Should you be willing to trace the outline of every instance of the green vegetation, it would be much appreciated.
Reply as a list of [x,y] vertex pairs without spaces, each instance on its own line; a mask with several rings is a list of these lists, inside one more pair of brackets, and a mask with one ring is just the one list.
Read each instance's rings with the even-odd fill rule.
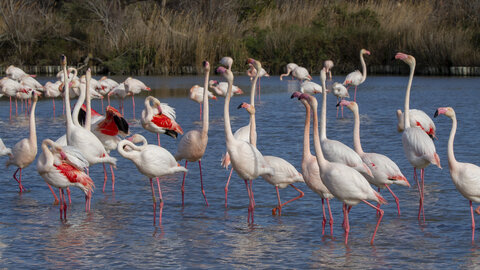
[[235,1],[219,0],[63,0],[3,0],[0,4],[0,65],[58,65],[58,56],[64,52],[74,64],[80,62],[89,54],[95,58],[111,73],[172,74],[180,73],[182,66],[200,66],[202,59],[209,59],[212,63],[227,55],[235,59],[234,70],[243,70],[246,57],[251,57],[260,59],[271,73],[280,73],[288,62],[295,62],[317,73],[325,59],[334,59],[336,71],[350,71],[359,67],[358,52],[363,47],[373,52],[367,61],[369,65],[383,65],[392,64],[392,57],[398,50],[416,56],[418,66],[480,66],[480,2],[467,0],[451,1],[444,0],[402,1],[376,0],[308,0],[298,1],[266,0],[239,0]]

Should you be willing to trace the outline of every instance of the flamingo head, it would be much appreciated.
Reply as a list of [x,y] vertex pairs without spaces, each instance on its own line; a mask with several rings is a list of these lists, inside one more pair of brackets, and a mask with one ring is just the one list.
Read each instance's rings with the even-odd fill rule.
[[261,63],[259,62],[261,61],[258,61],[252,58],[248,58],[247,60],[247,64],[249,64],[255,68],[257,70],[255,71],[260,71],[262,67]]
[[297,91],[295,92],[291,95],[291,99],[295,98],[299,98],[302,93]]
[[252,105],[248,103],[244,102],[240,104],[237,108],[237,109],[244,108],[246,109],[249,114],[255,114],[255,107]]
[[60,155],[62,161],[63,160],[67,160],[68,158],[66,154],[65,153],[62,148],[58,147],[55,149]]
[[351,110],[353,111],[357,111],[358,109],[358,104],[356,102],[352,101],[345,100],[341,100],[336,106],[338,107],[339,106],[345,106]]
[[62,54],[60,58],[61,58],[61,66],[64,67],[66,66],[67,62],[67,58],[66,56]]
[[416,64],[416,61],[414,57],[410,55],[405,54],[400,52],[399,52],[395,55],[395,59],[404,61],[406,63],[411,66]]
[[434,115],[434,117],[438,117],[436,116],[443,114],[450,118],[456,117],[455,116],[455,112],[453,108],[449,107],[439,107],[436,111]]
[[221,67],[218,67],[216,71],[218,72],[216,73],[222,74],[229,82],[233,83],[233,73],[229,70],[224,67],[220,66]]
[[205,60],[205,61],[202,62],[202,65],[208,73],[210,70],[210,66],[209,62]]
[[218,85],[218,81],[214,80],[210,80],[209,83],[210,87]]
[[365,49],[361,49],[361,54],[365,54],[370,55],[371,54],[370,51],[369,51]]
[[235,94],[240,95],[244,94],[244,92],[239,88],[237,88],[234,92]]
[[198,85],[195,85],[191,87],[190,92],[191,93],[197,88],[201,86]]

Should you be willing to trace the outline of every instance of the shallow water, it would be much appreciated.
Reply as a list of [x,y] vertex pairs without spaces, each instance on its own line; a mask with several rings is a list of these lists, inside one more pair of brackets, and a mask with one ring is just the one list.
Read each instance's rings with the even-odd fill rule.
[[[84,195],[77,189],[72,190],[72,202],[66,222],[60,221],[58,206],[52,205],[52,195],[36,170],[36,161],[23,171],[23,182],[29,192],[20,195],[12,175],[16,168],[11,167],[0,172],[3,187],[0,198],[0,267],[59,268],[115,267],[132,268],[169,267],[174,268],[332,268],[336,267],[351,268],[474,268],[480,260],[479,244],[471,244],[471,224],[468,201],[457,192],[450,178],[446,154],[446,146],[451,125],[451,120],[443,116],[435,120],[438,139],[435,143],[444,170],[431,166],[426,169],[425,203],[426,225],[419,225],[417,220],[418,194],[412,175],[413,171],[403,152],[400,134],[396,130],[396,109],[403,107],[407,77],[370,76],[359,88],[357,95],[361,116],[361,134],[364,151],[386,154],[397,163],[413,187],[392,186],[400,201],[402,216],[397,216],[396,205],[390,194],[381,190],[389,204],[382,206],[385,212],[373,246],[369,242],[376,222],[375,211],[362,203],[352,209],[350,216],[351,230],[348,247],[344,243],[344,235],[341,226],[341,204],[333,199],[334,235],[321,236],[321,199],[303,184],[296,185],[305,192],[305,197],[284,207],[281,217],[271,215],[271,210],[276,204],[276,190],[260,178],[254,181],[256,205],[254,226],[247,225],[247,207],[248,199],[243,181],[234,174],[229,191],[229,208],[224,208],[224,186],[229,172],[220,166],[220,159],[225,150],[223,123],[223,98],[210,102],[210,127],[208,148],[202,161],[205,189],[210,206],[206,208],[200,190],[198,164],[188,163],[185,206],[181,206],[181,174],[161,178],[161,184],[165,202],[162,226],[153,226],[152,201],[148,179],[140,174],[131,162],[112,152],[118,158],[114,195],[109,180],[106,191],[102,194],[103,168],[99,165],[91,167],[91,175],[96,184],[90,212],[84,212]],[[480,142],[477,120],[480,78],[415,77],[411,98],[411,108],[420,108],[430,115],[440,106],[454,106],[459,123],[455,144],[456,160],[480,164],[477,148]],[[300,170],[304,116],[304,107],[296,100],[291,100],[287,82],[273,78],[261,80],[261,103],[257,105],[258,148],[264,155],[276,155],[287,160]],[[200,127],[198,105],[187,98],[187,91],[194,84],[203,84],[202,76],[184,77],[140,77],[162,101],[176,108],[178,122],[185,131]],[[41,99],[37,107],[37,122],[38,144],[45,138],[56,139],[65,132],[61,101],[57,101],[56,119],[52,115],[52,100]],[[20,139],[28,136],[28,121],[21,112],[9,122],[9,102],[4,97],[0,102],[0,136],[10,148]],[[335,97],[328,95],[327,137],[352,145],[352,113],[345,108],[344,119],[336,119]],[[234,109],[243,101],[249,102],[249,83],[247,77],[239,77],[234,81],[248,94],[233,97],[231,104],[232,126],[234,130],[248,123],[246,111]],[[141,133],[152,143],[156,143],[156,136],[142,129],[139,121],[132,118],[132,100],[126,99],[125,112],[132,133]],[[161,136],[162,146],[174,153],[179,139]],[[282,201],[292,198],[298,194],[290,188],[281,190]],[[136,97],[137,120],[143,108],[144,95]],[[100,111],[100,101],[93,101],[93,108]],[[53,78],[38,78],[42,83]],[[114,100],[112,105],[117,106],[119,100]]]

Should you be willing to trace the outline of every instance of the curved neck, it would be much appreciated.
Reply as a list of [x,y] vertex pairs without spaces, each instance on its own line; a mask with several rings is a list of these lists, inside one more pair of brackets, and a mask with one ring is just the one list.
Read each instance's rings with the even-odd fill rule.
[[303,155],[303,159],[305,159],[309,156],[311,155],[310,146],[310,137],[309,139],[310,131],[310,111],[311,111],[310,107],[306,102],[305,105],[306,113],[305,122],[304,135],[304,139],[303,143],[304,143]]
[[253,80],[252,79],[251,87],[250,104],[250,105],[254,106],[254,101],[255,97],[256,87],[257,81],[259,77],[259,71],[257,71],[257,72]]
[[410,92],[413,79],[414,72],[415,68],[415,64],[410,64],[410,72],[409,79],[406,92],[404,110],[404,127],[405,129],[410,128],[409,112],[409,108]]
[[224,109],[224,124],[226,141],[234,140],[234,137],[231,128],[229,112],[229,107],[230,101],[232,94],[232,86],[233,82],[230,80],[228,80],[228,84],[227,93],[225,100]]
[[38,98],[35,95],[34,100],[31,109],[29,123],[30,135],[29,140],[31,145],[33,145],[36,150],[37,143],[36,126],[35,115],[35,111],[37,103]]
[[86,111],[85,128],[90,131],[91,129],[91,104],[90,91],[91,73],[89,68],[86,73],[86,89],[85,93],[86,97]]
[[[80,122],[79,124],[78,118],[79,112],[85,100],[85,88],[84,90],[81,83],[79,88],[80,94],[75,105],[72,113],[73,123],[75,125],[79,127],[81,127]],[[86,125],[86,122],[85,123]]]
[[322,90],[323,88],[322,95],[323,97],[322,102],[321,121],[320,138],[321,140],[325,140],[327,138],[326,135],[326,114],[327,98],[326,83],[324,79],[322,77]]
[[447,146],[448,151],[447,153],[449,165],[450,169],[452,169],[457,162],[454,155],[454,151],[453,147],[454,143],[454,139],[456,132],[457,126],[457,122],[455,114],[452,118],[452,126],[448,142],[448,148]]
[[[127,140],[123,140],[118,143],[117,150],[122,157],[126,158],[131,160],[135,158],[137,155],[136,151],[142,150],[140,149],[142,148],[138,146],[131,142]],[[124,146],[126,146],[132,150],[130,151],[126,151],[124,150]]]
[[54,158],[52,153],[49,148],[47,144],[48,144],[53,141],[50,140],[48,139],[43,141],[41,147],[45,157],[45,165],[53,165],[54,161]]
[[360,59],[362,67],[362,78],[361,83],[362,83],[366,80],[367,74],[366,64],[364,60],[363,53],[360,53]]
[[352,110],[354,114],[354,124],[353,137],[354,149],[356,153],[360,155],[364,154],[361,144],[360,135],[360,121],[359,112],[358,108]]
[[153,110],[151,106],[151,101],[153,98],[152,96],[148,96],[145,100],[144,102],[146,113],[146,118],[149,119],[153,117]]
[[319,135],[318,126],[318,118],[317,107],[315,104],[313,107],[312,105],[313,117],[313,129],[314,147],[316,154],[317,160],[320,170],[327,164],[327,160],[325,159],[321,148]]
[[208,136],[209,122],[209,112],[208,93],[209,71],[209,69],[208,68],[205,73],[205,78],[203,96],[203,115],[202,134],[202,138],[206,138]]
[[283,74],[280,75],[280,79],[281,81],[284,76],[289,76],[291,72],[291,69],[287,68],[287,73]]

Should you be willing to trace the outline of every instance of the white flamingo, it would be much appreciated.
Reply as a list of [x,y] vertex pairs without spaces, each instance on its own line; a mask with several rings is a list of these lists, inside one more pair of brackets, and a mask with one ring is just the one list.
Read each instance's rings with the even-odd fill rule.
[[285,74],[281,74],[280,77],[280,79],[281,81],[284,76],[289,76],[292,71],[299,66],[295,63],[290,63],[288,64],[287,64],[286,68],[287,72]]
[[135,105],[134,96],[135,94],[139,94],[142,90],[145,91],[151,91],[151,89],[144,84],[144,83],[137,79],[131,78],[133,77],[128,77],[124,82],[125,88],[127,95],[131,95],[132,96],[133,116],[134,120],[135,118]]
[[362,73],[358,70],[355,71],[350,73],[346,76],[345,81],[342,83],[346,86],[351,85],[355,86],[354,101],[356,101],[356,98],[357,86],[364,82],[366,80],[367,72],[366,65],[363,56],[365,54],[370,55],[369,51],[365,49],[361,49],[360,52],[360,57],[362,68]]
[[[183,134],[183,131],[179,124],[175,120],[176,116],[175,111],[172,107],[168,106],[168,104],[162,103],[159,100],[152,96],[148,96],[145,100],[145,108],[142,112],[141,123],[144,128],[149,131],[153,133],[157,133],[158,144],[160,147],[160,134],[165,134],[174,138],[178,137],[178,133]],[[152,101],[155,107],[152,107],[151,103]]]
[[[332,92],[337,98],[337,104],[339,103],[339,100],[343,100],[344,98],[348,98],[350,97],[348,91],[348,90],[343,84],[336,82],[332,84]],[[341,106],[342,116],[343,119],[343,106]],[[338,109],[339,111],[338,105],[337,107],[337,118],[338,116]]]
[[[194,85],[190,90],[190,93],[189,98],[194,101],[200,104],[200,121],[202,118],[202,105],[203,101],[204,87],[202,87],[198,85]],[[209,100],[210,99],[217,100],[217,97],[211,92],[207,90]]]
[[[437,137],[436,136],[436,129],[435,125],[433,121],[426,113],[421,110],[414,109],[410,109],[409,111],[410,115],[410,126],[416,126],[420,128],[426,132],[432,139]],[[397,131],[399,132],[403,132],[404,128],[404,116],[401,110],[397,110],[397,120],[398,118]]]

